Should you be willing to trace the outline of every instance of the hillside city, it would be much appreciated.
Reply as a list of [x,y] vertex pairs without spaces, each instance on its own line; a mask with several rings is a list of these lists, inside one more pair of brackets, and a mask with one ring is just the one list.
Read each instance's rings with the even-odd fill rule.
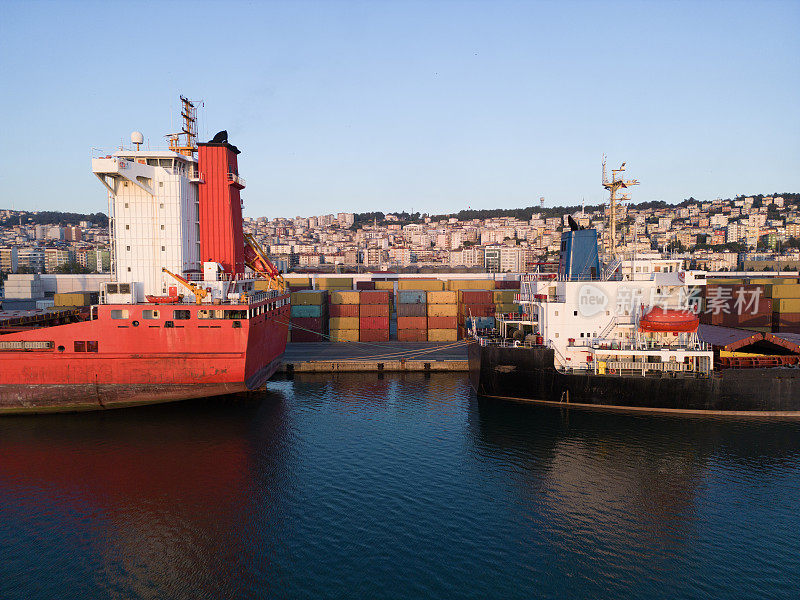
[[[549,270],[558,253],[562,231],[569,228],[568,215],[583,227],[597,229],[601,237],[608,227],[608,207],[604,206],[474,211],[442,216],[373,213],[367,214],[343,213],[295,218],[245,218],[245,230],[255,236],[278,267],[285,272],[348,272],[371,271],[424,272],[432,271],[518,272]],[[796,270],[800,265],[800,194],[748,196],[700,202],[691,198],[677,205],[655,202],[617,207],[618,250],[627,253],[667,252],[686,259],[688,267],[711,271],[756,270]],[[41,223],[43,213],[0,210],[0,272],[7,273],[104,273],[112,268],[107,218],[100,213],[74,222]],[[52,213],[49,220],[55,221],[60,213]]]

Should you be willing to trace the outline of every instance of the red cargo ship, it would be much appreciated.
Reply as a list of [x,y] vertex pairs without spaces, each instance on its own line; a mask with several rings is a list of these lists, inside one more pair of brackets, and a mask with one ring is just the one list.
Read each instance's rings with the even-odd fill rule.
[[183,131],[169,136],[169,150],[141,150],[143,136],[135,131],[131,138],[134,147],[92,160],[93,171],[108,191],[110,234],[113,241],[114,281],[103,285],[99,304],[91,307],[84,320],[65,324],[59,315],[50,322],[40,319],[34,329],[16,328],[0,337],[0,412],[37,412],[91,410],[170,401],[255,390],[264,384],[280,365],[286,342],[289,319],[289,299],[283,279],[255,241],[243,233],[241,191],[245,184],[238,173],[237,148],[228,143],[226,131],[207,143],[196,144],[196,111],[192,102],[182,97]]

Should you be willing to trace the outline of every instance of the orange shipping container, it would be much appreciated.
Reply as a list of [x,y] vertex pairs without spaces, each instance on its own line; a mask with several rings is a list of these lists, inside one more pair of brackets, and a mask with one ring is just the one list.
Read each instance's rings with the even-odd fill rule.
[[426,317],[397,317],[397,326],[398,330],[409,329],[420,329],[425,330],[428,326]]
[[360,303],[369,305],[384,304],[389,304],[389,292],[385,290],[364,290],[360,292]]
[[359,305],[351,304],[343,305],[345,304],[331,304],[329,307],[329,316],[333,318],[340,317],[359,317]]
[[428,341],[427,333],[427,329],[398,329],[397,336],[398,341],[407,342],[421,342]]
[[389,341],[389,329],[364,329],[362,328],[359,333],[359,340],[363,342],[382,342]]
[[390,317],[390,306],[387,304],[360,304],[360,317]]
[[428,329],[456,329],[458,325],[458,320],[456,316],[443,316],[441,317],[428,317]]

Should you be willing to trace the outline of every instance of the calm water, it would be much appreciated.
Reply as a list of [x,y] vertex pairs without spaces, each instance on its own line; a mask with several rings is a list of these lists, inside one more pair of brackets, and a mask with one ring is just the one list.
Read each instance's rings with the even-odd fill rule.
[[800,424],[644,417],[580,412],[476,400],[462,375],[375,376],[371,375],[306,376],[272,384],[260,400],[215,400],[96,414],[0,418],[0,598],[229,598],[233,597],[342,598],[800,598]]

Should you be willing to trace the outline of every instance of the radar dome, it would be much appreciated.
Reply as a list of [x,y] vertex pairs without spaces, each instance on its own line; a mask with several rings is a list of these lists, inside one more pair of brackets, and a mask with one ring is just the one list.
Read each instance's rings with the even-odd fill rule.
[[131,142],[138,145],[143,143],[144,142],[144,138],[142,133],[138,131],[135,131],[131,133]]

